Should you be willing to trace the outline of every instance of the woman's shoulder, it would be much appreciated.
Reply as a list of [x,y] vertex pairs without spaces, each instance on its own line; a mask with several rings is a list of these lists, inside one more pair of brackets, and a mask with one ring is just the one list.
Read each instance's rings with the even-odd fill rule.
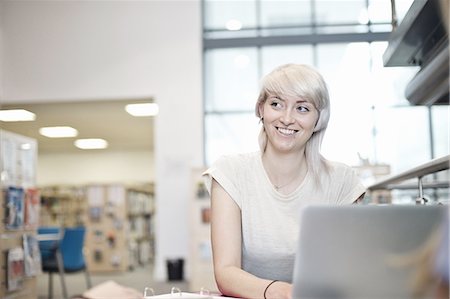
[[232,165],[246,165],[257,162],[260,157],[260,152],[246,152],[248,153],[229,154],[220,156],[214,163],[216,165],[221,165],[225,164]]
[[255,172],[255,169],[258,169],[258,153],[243,153],[239,154],[232,154],[220,156],[203,174],[204,176],[209,177],[213,177],[222,184],[227,184],[223,182],[234,182],[238,184],[245,181],[248,176]]
[[331,175],[342,175],[347,173],[351,173],[355,172],[355,169],[352,167],[344,163],[336,161],[326,160],[325,162],[329,171]]

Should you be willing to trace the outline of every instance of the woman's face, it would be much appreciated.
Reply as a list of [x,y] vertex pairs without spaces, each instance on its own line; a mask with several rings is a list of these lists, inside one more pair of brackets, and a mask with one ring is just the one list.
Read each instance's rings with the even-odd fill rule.
[[299,151],[304,148],[306,143],[312,135],[319,116],[319,113],[312,103],[298,97],[270,95],[260,107],[260,114],[263,118],[263,123],[268,139],[267,146],[277,151],[285,153],[293,151]]

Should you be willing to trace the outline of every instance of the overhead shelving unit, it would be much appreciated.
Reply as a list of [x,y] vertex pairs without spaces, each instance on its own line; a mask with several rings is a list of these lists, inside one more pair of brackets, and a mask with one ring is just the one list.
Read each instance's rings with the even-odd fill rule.
[[389,39],[389,44],[383,56],[383,60],[384,66],[390,67],[403,66],[421,66],[420,70],[407,86],[405,92],[406,98],[414,105],[426,105],[449,104],[449,58],[448,35],[448,1],[430,0],[416,0],[412,4],[400,25],[394,29]]

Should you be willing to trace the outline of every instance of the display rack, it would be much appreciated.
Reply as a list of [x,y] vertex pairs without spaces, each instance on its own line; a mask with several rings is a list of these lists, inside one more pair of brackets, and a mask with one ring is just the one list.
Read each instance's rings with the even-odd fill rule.
[[86,243],[87,263],[89,271],[93,273],[96,272],[126,271],[128,268],[129,255],[128,254],[128,233],[129,231],[127,217],[126,192],[122,185],[91,185],[86,187],[87,208],[86,235]]
[[192,171],[192,186],[190,206],[190,241],[189,272],[190,276],[189,283],[189,290],[199,290],[203,288],[207,289],[212,292],[217,292],[217,288],[214,277],[210,231],[210,198],[203,182],[201,175],[204,170],[196,169]]
[[153,222],[154,210],[153,189],[149,187],[131,187],[121,184],[108,184],[106,185],[91,185],[85,187],[87,206],[86,226],[87,230],[86,240],[87,263],[90,272],[123,272],[134,267],[138,264],[148,263],[153,256],[154,252]]
[[86,211],[86,197],[84,188],[77,186],[52,186],[40,187],[41,201],[40,226],[49,226],[70,227],[81,226],[85,225],[87,212]]
[[[36,285],[36,276],[40,271],[40,255],[37,247],[36,230],[39,218],[39,208],[40,204],[39,195],[35,187],[36,169],[37,145],[35,140],[24,136],[2,130],[0,130],[0,215],[1,221],[0,228],[0,298],[9,299],[30,299],[37,298]],[[29,245],[35,245],[32,252]],[[27,241],[24,243],[25,235]]]
[[149,263],[154,257],[154,218],[155,211],[153,185],[150,184],[146,186],[132,187],[127,187],[127,195],[128,217],[130,226],[129,243],[130,258],[129,267],[133,268],[138,265],[144,265]]

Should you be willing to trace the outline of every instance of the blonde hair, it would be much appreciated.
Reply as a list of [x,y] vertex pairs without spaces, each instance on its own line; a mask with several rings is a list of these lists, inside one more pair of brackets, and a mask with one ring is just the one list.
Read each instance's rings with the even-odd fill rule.
[[[440,277],[436,272],[435,267],[439,246],[443,246],[444,242],[448,242],[444,237],[447,232],[443,224],[442,226],[434,230],[423,244],[416,249],[403,255],[394,255],[387,257],[387,262],[389,266],[400,269],[408,269],[412,270],[409,282],[409,287],[411,291],[411,298],[427,298],[430,296],[430,292],[434,292],[438,290],[445,293],[446,297],[436,297],[439,298],[448,298],[449,286],[444,277]],[[444,250],[448,250],[446,247]]]
[[[256,116],[261,119],[260,108],[265,102],[269,95],[290,96],[300,97],[312,103],[320,114],[311,138],[306,142],[305,155],[309,173],[310,171],[318,184],[321,171],[328,171],[326,160],[320,153],[320,148],[328,123],[330,115],[330,106],[328,90],[325,82],[322,76],[313,68],[309,66],[300,64],[286,64],[276,68],[262,79],[262,86],[255,107]],[[267,144],[267,135],[263,125],[258,139],[261,152],[265,151]]]

